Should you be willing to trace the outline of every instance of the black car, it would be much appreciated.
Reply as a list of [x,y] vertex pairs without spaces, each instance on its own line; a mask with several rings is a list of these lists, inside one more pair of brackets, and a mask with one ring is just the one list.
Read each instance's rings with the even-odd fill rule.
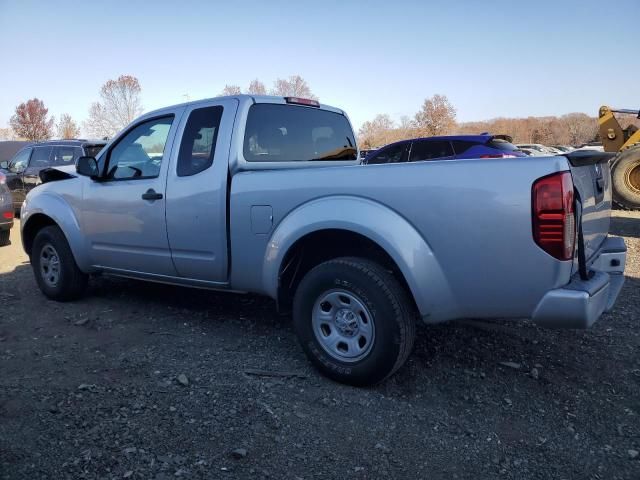
[[19,210],[28,192],[40,182],[39,175],[40,171],[48,167],[74,165],[76,160],[82,156],[96,156],[106,143],[102,141],[72,140],[53,140],[30,145],[21,149],[7,162],[0,164],[6,176],[6,184],[13,196],[13,203],[15,210]]

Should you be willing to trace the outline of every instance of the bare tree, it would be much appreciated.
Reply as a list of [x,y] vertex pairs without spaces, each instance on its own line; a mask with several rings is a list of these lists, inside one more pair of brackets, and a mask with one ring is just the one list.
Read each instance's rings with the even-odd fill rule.
[[17,135],[31,141],[39,141],[51,138],[54,122],[54,118],[48,118],[48,110],[44,105],[43,101],[35,98],[16,106],[15,113],[10,120],[10,126]]
[[274,82],[274,86],[270,92],[272,95],[283,96],[302,97],[300,98],[318,99],[312,92],[307,82],[300,75],[294,75],[286,79],[279,78]]
[[65,113],[61,116],[59,121],[57,125],[57,135],[62,139],[69,139],[78,138],[80,135],[80,130],[78,126],[75,122],[70,115]]
[[378,114],[373,120],[365,122],[361,127],[358,134],[360,147],[361,146],[368,149],[385,145],[395,140],[396,135],[395,124],[388,114]]
[[259,80],[255,79],[250,82],[250,83],[246,93],[248,94],[257,95],[266,95],[267,93],[265,85]]
[[22,138],[14,132],[12,128],[8,127],[4,128],[0,128],[0,141],[20,140]]
[[432,97],[425,100],[421,109],[415,116],[415,120],[416,126],[421,135],[431,136],[448,134],[456,125],[456,111],[445,95],[436,94]]
[[572,113],[562,116],[560,119],[564,126],[568,134],[568,143],[572,145],[578,145],[592,141],[596,136],[598,129],[598,125],[596,120],[583,113]]
[[404,114],[400,119],[398,130],[398,135],[399,139],[403,139],[414,138],[419,136],[416,125],[415,121],[408,116]]
[[89,118],[85,123],[85,127],[89,134],[96,137],[111,137],[131,122],[142,113],[141,98],[141,87],[137,78],[129,75],[122,75],[115,80],[108,80],[101,88],[99,101],[92,104],[89,110]]
[[235,85],[225,85],[225,86],[220,95],[223,96],[228,96],[239,95],[241,94],[241,90],[239,86]]

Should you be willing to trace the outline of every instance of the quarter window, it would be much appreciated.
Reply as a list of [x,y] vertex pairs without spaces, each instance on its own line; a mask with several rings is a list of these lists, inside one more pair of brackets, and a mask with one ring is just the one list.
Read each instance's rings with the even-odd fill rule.
[[79,147],[67,146],[61,146],[53,148],[53,165],[62,166],[69,165],[73,165],[82,152]]
[[177,166],[177,176],[189,176],[194,175],[203,171],[210,167],[213,163],[217,138],[223,111],[223,107],[219,106],[208,107],[196,109],[191,112],[185,127],[180,147]]
[[463,154],[469,150],[469,149],[478,144],[471,141],[459,140],[454,140],[451,142],[452,144],[456,155],[459,155]]
[[109,152],[106,177],[119,180],[128,179],[154,178],[159,175],[169,132],[174,116],[155,119],[139,124],[126,134]]

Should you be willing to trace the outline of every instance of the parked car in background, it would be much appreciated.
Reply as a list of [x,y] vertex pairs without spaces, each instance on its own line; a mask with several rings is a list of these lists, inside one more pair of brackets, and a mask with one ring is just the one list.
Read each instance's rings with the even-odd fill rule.
[[524,153],[528,156],[547,156],[550,154],[546,153],[543,153],[537,150],[525,148],[519,148],[519,152],[520,151]]
[[604,146],[599,142],[592,142],[584,144],[583,145],[576,149],[577,150],[591,150],[595,151],[604,152]]
[[522,157],[526,156],[503,136],[485,134],[481,135],[439,136],[404,140],[390,144],[378,150],[367,156],[363,163],[368,164],[377,164],[437,160]]
[[34,187],[40,183],[39,173],[44,169],[56,166],[74,165],[76,160],[82,156],[96,156],[107,142],[101,141],[73,140],[53,140],[29,145],[18,151],[12,159],[2,165],[6,179],[6,184],[11,192],[15,211],[19,210],[28,192]]
[[276,300],[280,310],[293,312],[293,323],[304,352],[323,373],[338,381],[356,385],[374,384],[393,374],[405,362],[413,347],[417,318],[429,324],[464,318],[531,318],[541,326],[586,328],[611,309],[624,283],[626,249],[623,239],[608,237],[612,186],[606,156],[584,152],[523,161],[512,145],[489,136],[406,141],[399,146],[422,160],[436,142],[442,150],[493,158],[360,166],[353,130],[344,111],[301,98],[239,95],[192,102],[148,113],[128,126],[97,155],[78,159],[76,166],[55,167],[42,176],[43,184],[29,193],[22,207],[22,242],[41,292],[51,299],[65,301],[81,296],[93,272],[192,287],[264,294]]
[[573,151],[574,149],[573,147],[564,145],[553,145],[552,147],[561,152],[566,153]]
[[520,149],[534,150],[539,152],[545,155],[553,155],[562,154],[562,152],[552,148],[546,146],[541,144],[516,144],[516,147]]
[[10,244],[10,231],[13,226],[14,218],[14,209],[11,194],[6,184],[6,176],[0,171],[0,246],[4,246]]

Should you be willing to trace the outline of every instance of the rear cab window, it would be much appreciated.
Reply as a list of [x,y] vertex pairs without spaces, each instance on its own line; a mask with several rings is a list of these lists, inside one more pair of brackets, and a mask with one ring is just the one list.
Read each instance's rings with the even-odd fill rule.
[[357,159],[357,148],[354,134],[346,117],[339,113],[312,107],[293,105],[260,103],[250,106],[246,127],[243,150],[245,160],[249,162],[294,162],[317,161],[344,161]]

